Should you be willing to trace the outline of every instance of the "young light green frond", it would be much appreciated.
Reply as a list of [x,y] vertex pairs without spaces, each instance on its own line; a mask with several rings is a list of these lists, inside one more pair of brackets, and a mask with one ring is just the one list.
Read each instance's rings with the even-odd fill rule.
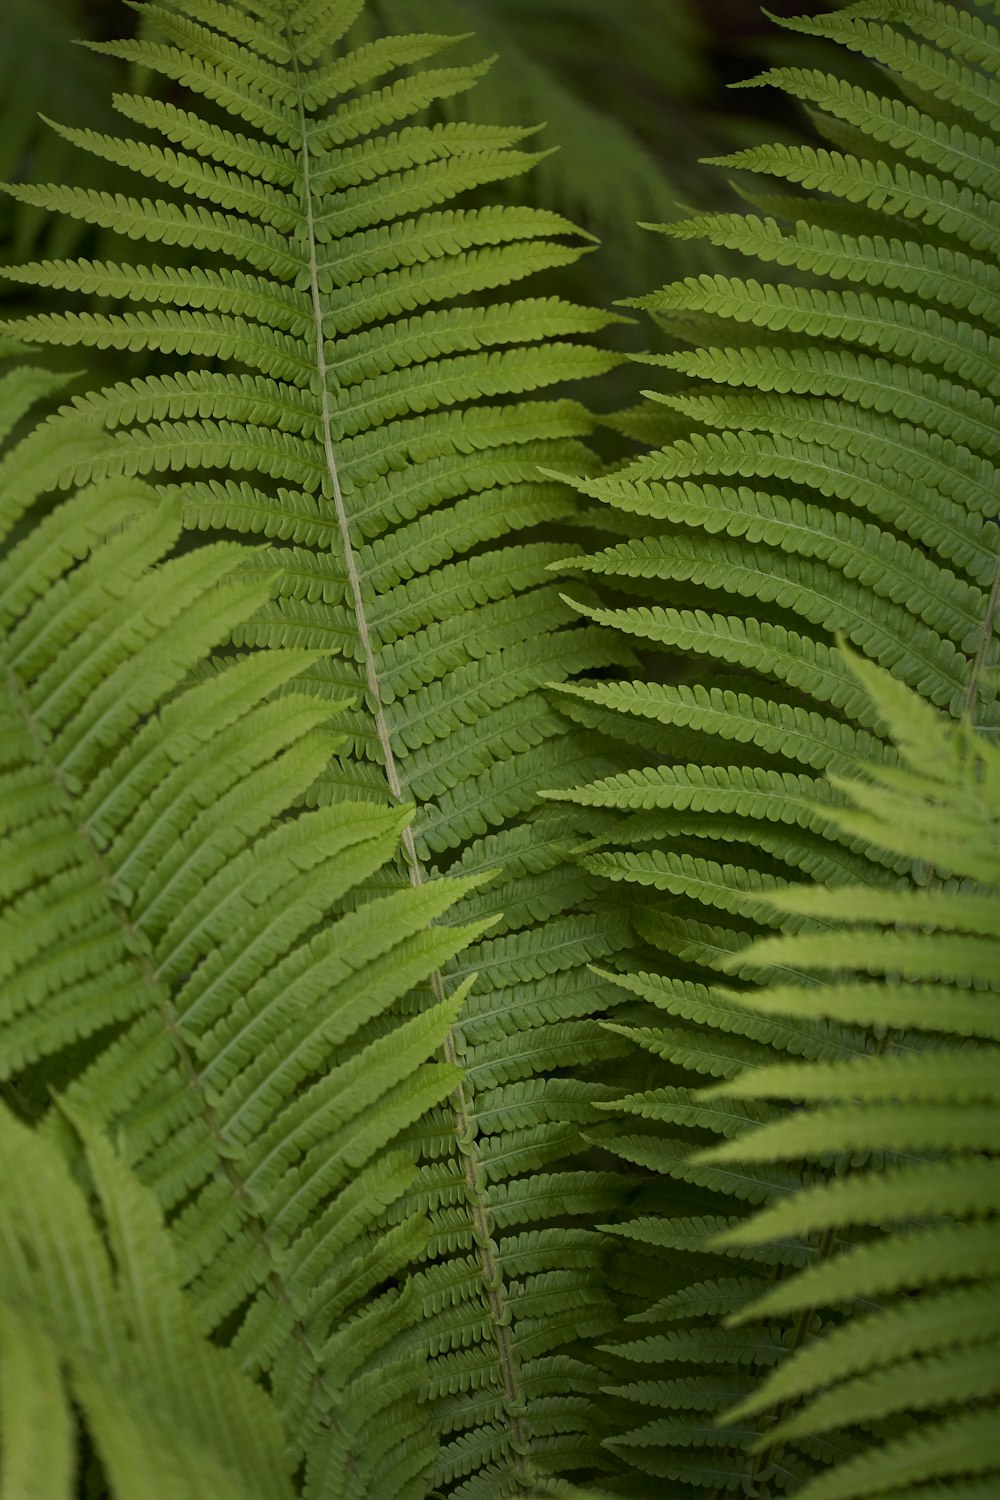
[[0,1255],[0,1318],[4,1327],[4,1379],[0,1386],[0,1424],[4,1433],[3,1478],[11,1493],[46,1500],[67,1500],[76,1492],[77,1409],[116,1497],[253,1498],[287,1500],[294,1494],[277,1411],[228,1352],[213,1347],[197,1327],[192,1302],[182,1293],[172,1244],[156,1202],[94,1128],[78,1117],[100,1205],[95,1213],[60,1150],[52,1143],[0,1105],[0,1133],[5,1229]]
[[[91,1143],[119,1279],[123,1326],[148,1329],[144,1344],[126,1355],[141,1397],[122,1401],[120,1374],[90,1367],[102,1303],[75,1335],[70,1305],[46,1317],[34,1365],[23,1368],[27,1399],[53,1376],[44,1338],[67,1339],[81,1367],[60,1400],[79,1402],[117,1494],[288,1494],[287,1458],[303,1459],[353,1397],[324,1376],[324,1342],[363,1314],[372,1327],[371,1352],[356,1361],[358,1379],[383,1389],[376,1372],[386,1360],[398,1379],[364,1409],[399,1429],[418,1484],[434,1459],[433,1435],[413,1423],[422,1377],[419,1358],[400,1364],[391,1340],[422,1316],[400,1293],[404,1271],[425,1252],[429,1226],[417,1211],[398,1212],[420,1177],[412,1155],[397,1144],[420,1117],[450,1098],[460,1075],[453,1063],[434,1061],[451,1034],[469,983],[445,999],[420,987],[490,925],[480,909],[458,922],[449,913],[481,884],[481,876],[409,886],[393,867],[407,813],[362,799],[301,811],[338,745],[329,725],[338,703],[305,688],[322,655],[312,648],[211,657],[275,591],[275,576],[246,566],[247,549],[226,541],[172,555],[181,529],[176,509],[136,480],[100,480],[54,508],[36,507],[0,562],[0,606],[5,626],[0,882],[4,996],[0,1070],[15,1106],[37,1126],[39,1151],[64,1138],[63,1112],[111,1130],[136,1181]],[[227,1431],[217,1403],[236,1401],[222,1373],[231,1355],[197,1342],[227,1320],[226,1336],[246,1368],[267,1373],[277,1412],[259,1434],[215,1455]],[[37,428],[4,458],[28,506],[39,496]],[[170,1218],[170,1249],[183,1280],[171,1279],[144,1196],[151,1190]],[[315,1348],[317,1382],[305,1403],[288,1348]],[[173,1347],[180,1283],[189,1289],[183,1348]],[[158,1428],[152,1416],[169,1397],[180,1415]],[[362,1424],[354,1427],[344,1461],[363,1443]],[[32,1182],[21,1142],[19,1181]],[[68,1468],[54,1451],[53,1484]]]

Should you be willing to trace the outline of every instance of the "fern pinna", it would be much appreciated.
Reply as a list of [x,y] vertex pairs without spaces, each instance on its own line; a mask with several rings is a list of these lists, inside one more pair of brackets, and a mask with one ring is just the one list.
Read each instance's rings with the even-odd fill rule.
[[[337,715],[343,745],[334,755],[310,738],[307,769],[290,792],[342,827],[345,800],[417,804],[395,868],[371,864],[360,887],[441,922],[423,941],[440,959],[409,974],[426,985],[373,1011],[357,1045],[397,1048],[395,1025],[440,1043],[440,1063],[372,1106],[356,1152],[397,1143],[374,1177],[359,1176],[347,1208],[327,1207],[343,1122],[310,1121],[309,1094],[290,1104],[290,1077],[321,1067],[320,1051],[269,1024],[256,1040],[239,1028],[253,988],[226,1019],[211,960],[178,949],[176,982],[211,985],[213,1009],[178,1023],[225,1126],[187,1121],[161,1012],[146,1014],[143,1060],[101,1035],[74,1090],[127,1142],[129,1159],[169,1213],[200,1320],[272,1386],[309,1496],[496,1496],[544,1493],[550,1476],[602,1464],[593,1366],[565,1348],[610,1326],[593,1225],[620,1197],[619,1177],[575,1159],[599,1089],[579,1073],[621,1046],[592,1020],[618,993],[587,967],[620,947],[622,930],[588,910],[594,878],[565,860],[581,833],[581,814],[538,803],[536,788],[585,780],[615,765],[550,704],[547,684],[623,657],[613,639],[579,624],[547,567],[566,552],[555,528],[573,519],[578,497],[541,468],[592,472],[584,408],[533,394],[616,363],[584,338],[613,318],[552,296],[503,300],[503,287],[578,258],[585,243],[560,215],[508,206],[451,207],[452,199],[519,173],[533,162],[521,129],[409,122],[429,104],[469,87],[483,69],[440,65],[444,36],[386,37],[352,49],[347,34],[362,0],[183,0],[138,7],[152,38],[102,47],[206,99],[205,110],[126,94],[114,101],[136,138],[56,127],[71,144],[156,185],[158,197],[18,185],[15,197],[158,246],[156,259],[134,264],[53,261],[16,270],[20,282],[126,301],[127,311],[43,313],[8,324],[18,339],[182,355],[186,366],[74,398],[36,440],[68,448],[59,482],[110,484],[146,475],[170,524],[252,539],[241,584],[251,605],[226,622],[229,646],[280,695],[267,712],[291,727]],[[300,1249],[277,1249],[265,1219],[243,1223],[228,1183],[250,1167],[278,1197],[276,1238],[310,1232]],[[333,1301],[314,1291],[316,1332],[282,1276],[319,1277],[324,1255],[345,1280]],[[384,1312],[381,1284],[410,1267],[406,1302]],[[295,654],[295,687],[282,691],[269,652]],[[252,986],[265,956],[225,951]],[[170,918],[180,898],[144,863]],[[378,1351],[383,1375],[364,1385],[354,1371]],[[419,1164],[418,1181],[402,1187],[399,1151]],[[390,1221],[377,1246],[366,1238],[376,1208]],[[470,931],[501,912],[488,937],[467,946]],[[418,1394],[424,1407],[402,1420],[397,1404]],[[228,1125],[227,1089],[247,1096]],[[334,941],[317,897],[311,920]],[[352,882],[330,871],[344,903]]]
[[[825,17],[784,22],[795,32],[840,42],[883,68],[881,88],[863,88],[814,69],[776,68],[763,78],[809,103],[835,148],[759,147],[727,159],[729,167],[778,179],[775,188],[745,187],[752,212],[706,216],[665,230],[753,258],[753,273],[690,277],[641,301],[679,341],[703,344],[652,360],[671,374],[660,402],[666,446],[580,488],[613,509],[626,539],[562,571],[603,583],[605,602],[580,609],[643,651],[642,679],[581,683],[566,691],[569,712],[632,745],[634,766],[555,799],[619,815],[617,825],[581,852],[584,865],[632,907],[647,953],[617,980],[632,1002],[611,1028],[650,1055],[646,1068],[622,1072],[624,1097],[594,1139],[655,1176],[615,1228],[623,1247],[618,1279],[633,1303],[637,1334],[606,1346],[620,1432],[610,1445],[633,1467],[637,1494],[742,1492],[862,1495],[890,1485],[887,1469],[840,1467],[867,1440],[851,1426],[782,1424],[783,1442],[758,1450],[763,1404],[751,1392],[810,1332],[793,1318],[725,1325],[778,1278],[825,1255],[810,1235],[740,1237],[750,1208],[780,1204],[823,1172],[805,1147],[790,1160],[756,1158],[743,1133],[770,1115],[752,1087],[706,1099],[697,1086],[770,1066],[782,1052],[848,1076],[882,1046],[876,1016],[765,1013],[730,993],[724,975],[751,986],[785,979],[798,931],[824,925],[824,902],[786,910],[780,896],[790,879],[864,888],[874,894],[926,876],[913,850],[870,839],[836,812],[844,800],[836,780],[867,764],[894,765],[886,721],[836,647],[836,633],[940,710],[997,733],[998,544],[1000,273],[996,271],[1000,34],[980,13],[922,0],[873,0]],[[749,940],[780,928],[790,946],[747,948]],[[739,1137],[726,1155],[698,1155],[716,1137]],[[872,1150],[896,1150],[873,1129]],[[845,1151],[865,1146],[862,1125]]]

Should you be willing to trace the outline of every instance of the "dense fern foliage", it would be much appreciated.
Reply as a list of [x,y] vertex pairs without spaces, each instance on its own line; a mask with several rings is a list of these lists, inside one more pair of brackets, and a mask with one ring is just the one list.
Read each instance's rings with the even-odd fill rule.
[[[606,602],[581,613],[618,631],[645,654],[641,679],[575,685],[569,704],[582,723],[617,733],[637,751],[635,767],[568,794],[577,805],[619,812],[618,825],[583,852],[583,864],[630,899],[648,952],[619,981],[635,1002],[615,1027],[656,1059],[597,1139],[640,1167],[662,1173],[622,1223],[622,1286],[636,1294],[637,1338],[609,1346],[623,1433],[612,1446],[649,1479],[650,1495],[663,1479],[711,1493],[745,1485],[828,1494],[811,1475],[850,1456],[857,1434],[792,1423],[781,1447],[755,1457],[761,1402],[744,1399],[800,1336],[792,1320],[723,1328],[721,1321],[819,1253],[816,1242],[791,1236],[755,1249],[715,1237],[760,1203],[777,1204],[815,1177],[815,1164],[740,1155],[691,1160],[693,1149],[766,1118],[757,1099],[702,1100],[695,1086],[771,1065],[784,1053],[833,1069],[858,1065],[879,1048],[878,1033],[814,1012],[769,1016],[735,1002],[719,976],[733,973],[747,986],[780,979],[799,930],[838,916],[835,900],[788,911],[777,897],[791,879],[894,892],[918,857],[831,815],[844,801],[836,780],[866,764],[893,765],[884,719],[835,646],[836,632],[931,704],[996,734],[998,601],[996,360],[1000,351],[1000,281],[992,252],[1000,114],[1000,34],[979,16],[922,0],[902,0],[789,23],[795,31],[838,40],[886,68],[883,94],[845,85],[832,73],[783,67],[766,75],[828,118],[835,150],[777,147],[739,153],[727,165],[779,179],[779,191],[750,190],[753,213],[706,216],[670,230],[754,258],[752,273],[692,277],[642,300],[677,338],[703,344],[653,361],[674,373],[662,402],[668,445],[580,489],[616,509],[627,540],[574,563],[576,576],[603,580]],[[781,927],[791,947],[746,945]],[[740,1419],[721,1431],[715,1416],[736,1406]],[[777,265],[811,274],[787,285]],[[789,182],[815,196],[788,196]]]
[[811,1500],[985,1500],[996,1483],[997,731],[1000,727],[998,482],[1000,33],[984,6],[873,0],[786,24],[809,49],[761,78],[807,106],[831,148],[757,147],[725,159],[751,206],[663,227],[706,270],[626,306],[654,319],[672,352],[648,357],[665,389],[603,425],[665,444],[645,457],[602,466],[574,382],[622,369],[602,341],[617,320],[566,293],[591,242],[557,211],[515,205],[510,182],[542,159],[526,127],[464,123],[455,105],[485,72],[439,34],[383,35],[388,0],[152,0],[133,39],[92,48],[133,78],[107,128],[53,127],[73,185],[16,182],[17,210],[142,246],[70,260],[72,244],[10,272],[32,300],[5,327],[7,354],[36,344],[115,360],[114,383],[81,395],[30,364],[0,379],[0,589],[4,666],[0,714],[0,1158],[0,1485],[17,1499],[590,1500],[800,1495]]

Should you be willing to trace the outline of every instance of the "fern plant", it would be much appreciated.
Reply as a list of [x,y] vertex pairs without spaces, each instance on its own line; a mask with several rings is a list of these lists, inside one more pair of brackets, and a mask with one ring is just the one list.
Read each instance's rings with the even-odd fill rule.
[[[586,243],[560,215],[508,206],[451,207],[458,194],[500,181],[532,164],[521,129],[409,122],[429,103],[470,87],[482,69],[440,65],[444,36],[384,37],[352,51],[341,45],[361,0],[289,0],[243,7],[187,0],[140,10],[153,38],[96,48],[206,96],[206,112],[129,94],[114,101],[137,137],[61,129],[72,145],[154,184],[159,198],[57,186],[12,187],[15,197],[154,244],[157,254],[141,264],[50,261],[16,269],[19,282],[126,302],[125,311],[44,313],[11,321],[8,332],[26,342],[153,350],[182,358],[185,367],[76,397],[34,437],[56,485],[148,482],[171,525],[254,541],[239,565],[249,604],[215,639],[266,676],[292,651],[297,673],[267,712],[292,727],[338,715],[342,748],[318,747],[293,794],[339,826],[374,799],[391,809],[382,830],[401,841],[395,864],[369,861],[356,882],[336,875],[338,903],[383,899],[436,924],[413,943],[435,962],[408,967],[411,995],[373,987],[358,1043],[403,1059],[395,1026],[440,1047],[439,1064],[383,1115],[395,1130],[357,1125],[359,1162],[391,1145],[383,1188],[361,1176],[350,1200],[360,1234],[369,1234],[368,1202],[385,1209],[388,1223],[357,1272],[362,1311],[338,1344],[331,1311],[316,1292],[317,1338],[264,1266],[272,1232],[225,1213],[230,1171],[256,1170],[295,1200],[290,1219],[340,1265],[327,1200],[346,1162],[291,1094],[321,1062],[315,1047],[281,1036],[280,1010],[259,1035],[243,1030],[244,984],[224,994],[186,952],[173,978],[212,988],[213,1006],[192,1040],[213,1103],[230,1085],[248,1092],[224,1141],[181,1114],[172,1081],[153,1089],[147,1069],[172,1046],[159,1012],[144,1015],[143,1048],[103,1032],[79,1055],[69,1101],[129,1141],[128,1160],[165,1207],[200,1323],[273,1388],[308,1495],[527,1495],[602,1463],[594,1367],[574,1344],[613,1325],[593,1223],[621,1199],[621,1177],[579,1158],[601,1089],[592,1069],[621,1046],[594,1023],[618,993],[586,966],[611,958],[626,932],[590,909],[595,881],[565,858],[581,834],[581,815],[538,803],[536,788],[598,775],[619,763],[593,736],[579,736],[545,695],[549,681],[624,659],[603,632],[579,627],[546,568],[567,549],[560,536],[582,508],[569,486],[544,478],[540,465],[593,472],[587,412],[572,398],[544,399],[547,386],[607,371],[617,360],[585,340],[613,319],[555,296],[504,300],[504,287],[577,258]],[[406,1267],[412,1272],[405,1315],[379,1288]],[[218,267],[171,260],[171,245],[220,258]],[[283,1174],[302,1132],[309,1144],[292,1186]],[[379,1349],[392,1377],[353,1375]],[[421,1418],[398,1419],[395,1399],[424,1401]],[[419,1167],[416,1182],[401,1187],[399,1151]],[[290,1274],[318,1274],[308,1251]],[[341,921],[377,924],[377,907]],[[389,953],[375,928],[373,964]],[[164,919],[180,897],[163,890]]]
[[[873,841],[835,814],[845,799],[838,780],[867,765],[894,766],[885,720],[836,647],[836,633],[932,705],[995,736],[998,610],[996,370],[1000,282],[991,251],[996,208],[1000,35],[981,13],[924,0],[875,2],[785,24],[798,33],[840,42],[885,69],[881,94],[813,69],[779,68],[765,75],[827,119],[834,149],[762,147],[726,159],[729,167],[778,179],[777,190],[747,189],[753,212],[704,216],[664,230],[753,258],[752,273],[690,277],[640,301],[679,340],[700,345],[650,360],[667,371],[661,450],[578,487],[616,512],[624,539],[561,570],[603,584],[602,604],[579,603],[583,616],[613,629],[644,654],[642,677],[566,687],[567,711],[632,748],[633,767],[554,798],[618,818],[580,853],[585,868],[612,883],[610,898],[629,906],[647,949],[615,979],[632,999],[611,1027],[649,1057],[620,1070],[623,1097],[593,1139],[651,1174],[622,1222],[618,1281],[640,1327],[605,1347],[620,1433],[610,1445],[636,1472],[636,1493],[657,1495],[664,1480],[686,1492],[827,1493],[816,1474],[841,1471],[863,1438],[804,1416],[775,1448],[760,1451],[763,1405],[752,1394],[799,1337],[791,1319],[751,1328],[737,1318],[770,1284],[818,1257],[807,1234],[743,1243],[741,1227],[754,1207],[791,1201],[823,1171],[813,1161],[756,1160],[742,1133],[770,1119],[771,1104],[727,1091],[744,1069],[770,1069],[783,1053],[852,1077],[879,1047],[877,1035],[843,1017],[759,1012],[754,987],[786,978],[777,948],[749,943],[782,929],[793,953],[797,932],[837,925],[836,887],[865,888],[874,906],[921,873],[912,851]],[[781,892],[803,877],[829,889],[807,908],[784,910]],[[728,1155],[698,1156],[718,1136],[739,1138]],[[808,285],[783,282],[782,265],[810,273]],[[722,1102],[699,1095],[707,1078],[727,1090]],[[748,988],[750,1009],[722,980],[731,975]]]
[[[754,277],[695,276],[641,303],[691,351],[669,354],[661,417],[629,414],[618,426],[668,434],[661,452],[601,473],[585,408],[551,388],[616,365],[588,340],[614,320],[559,296],[508,294],[528,274],[562,271],[588,246],[561,215],[481,199],[537,160],[522,130],[438,118],[483,70],[449,63],[443,35],[348,40],[364,0],[176,0],[141,5],[141,39],[97,49],[183,88],[182,99],[115,98],[131,134],[56,127],[62,141],[120,174],[121,191],[18,184],[15,199],[156,247],[141,261],[48,260],[15,269],[19,285],[105,299],[119,310],[42,312],[7,323],[17,341],[155,354],[158,372],[79,396],[29,430],[27,406],[60,390],[59,378],[23,370],[0,386],[13,443],[2,466],[4,1031],[0,1149],[52,1188],[43,1214],[24,1180],[10,1186],[0,1256],[2,1478],[41,1497],[299,1494],[311,1500],[484,1500],[747,1493],[930,1498],[939,1479],[980,1500],[998,1467],[984,1409],[962,1407],[988,1354],[992,1226],[990,1032],[993,866],[955,864],[932,807],[908,841],[847,812],[847,780],[864,766],[875,811],[928,792],[911,770],[913,729],[958,764],[932,709],[995,737],[997,698],[995,171],[1000,34],[981,12],[926,0],[873,0],[792,30],[841,42],[884,68],[884,93],[794,66],[767,76],[827,115],[832,151],[764,147],[729,159],[782,185],[745,215],[713,214],[667,232],[760,262]],[[851,1202],[902,1181],[917,1185],[881,1240]],[[845,920],[853,953],[892,984],[817,981],[809,965],[843,964]],[[985,792],[962,759],[960,791],[939,774],[932,803],[982,813]],[[965,1193],[947,1225],[927,1221],[942,1165]],[[39,1460],[20,1420],[46,1406],[57,1428]],[[943,1292],[934,1256],[951,1243],[962,1286]],[[882,933],[918,911],[946,934]],[[766,279],[775,262],[814,276],[807,287]],[[566,562],[606,525],[617,544]],[[804,875],[827,891],[790,896]]]
[[797,1318],[797,1347],[732,1414],[738,1420],[768,1409],[767,1450],[801,1437],[871,1428],[876,1441],[798,1491],[805,1500],[846,1500],[875,1493],[918,1494],[937,1484],[949,1495],[986,1496],[1000,1483],[1000,1431],[996,1408],[1000,1367],[1000,1250],[996,1162],[1000,1133],[1000,1026],[1000,751],[964,726],[949,726],[915,694],[881,671],[853,664],[899,749],[900,764],[840,784],[854,806],[831,814],[832,823],[916,864],[924,883],[902,890],[790,888],[775,899],[778,910],[813,920],[813,930],[765,938],[748,957],[776,973],[804,977],[726,998],[772,1020],[798,1018],[863,1028],[879,1041],[875,1054],[859,1059],[751,1068],[712,1092],[767,1114],[775,1102],[799,1107],[711,1150],[711,1164],[833,1163],[832,1178],[777,1201],[723,1238],[726,1247],[820,1242],[811,1265],[770,1288],[736,1316],[736,1321]]

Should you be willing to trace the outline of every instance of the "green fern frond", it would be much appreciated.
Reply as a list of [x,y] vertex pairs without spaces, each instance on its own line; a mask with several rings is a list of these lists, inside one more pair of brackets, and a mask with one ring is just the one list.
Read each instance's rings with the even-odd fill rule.
[[79,1492],[72,1481],[78,1464],[75,1407],[81,1412],[115,1497],[168,1497],[290,1500],[293,1491],[280,1421],[269,1399],[225,1351],[215,1348],[198,1328],[189,1300],[182,1294],[172,1241],[162,1222],[162,1209],[93,1127],[74,1115],[97,1196],[96,1212],[59,1149],[0,1105],[0,1151],[5,1229],[0,1244],[0,1320],[3,1330],[0,1424],[4,1441],[0,1473],[6,1494],[28,1497],[68,1497]]
[[[129,361],[18,442],[31,406],[63,389],[44,372],[0,380],[0,420],[16,440],[0,460],[0,608],[7,668],[0,711],[2,1146],[15,1165],[0,1300],[0,1480],[44,1500],[87,1494],[301,1494],[308,1500],[472,1500],[730,1494],[983,1500],[997,1479],[996,1047],[1000,572],[996,542],[1000,32],[978,9],[929,0],[870,0],[791,27],[880,66],[842,81],[812,53],[764,75],[808,108],[830,147],[755,147],[726,159],[734,171],[778,180],[742,217],[718,212],[666,230],[701,272],[638,302],[676,342],[658,357],[668,393],[605,424],[662,450],[608,471],[586,443],[595,422],[562,386],[620,363],[590,340],[616,319],[521,280],[580,267],[588,239],[557,213],[512,204],[510,183],[550,159],[522,126],[466,124],[452,104],[484,76],[439,30],[380,36],[377,0],[169,0],[141,5],[137,39],[95,48],[134,75],[110,122],[55,123],[51,139],[93,166],[71,186],[15,184],[14,203],[112,236],[75,261],[68,242],[12,277],[58,297],[10,322],[0,341],[107,350]],[[142,97],[144,72],[167,80],[169,99]]]
[[[639,1047],[644,1088],[600,1105],[611,1120],[593,1136],[653,1171],[633,1212],[649,1238],[638,1241],[625,1222],[616,1282],[639,1314],[741,1267],[769,1234],[799,1248],[802,1286],[827,1286],[825,1239],[839,1225],[893,1222],[901,1235],[919,1235],[924,1213],[984,1214],[997,1197],[989,1151],[996,1105],[971,1058],[994,1041],[995,903],[969,887],[998,885],[995,853],[984,840],[988,770],[936,713],[995,738],[1000,582],[996,528],[1000,282],[996,269],[1000,140],[995,28],[982,10],[925,0],[875,1],[780,23],[797,33],[839,43],[882,67],[882,82],[858,83],[822,65],[775,67],[758,80],[803,101],[832,146],[756,146],[722,159],[728,169],[771,178],[778,191],[747,191],[751,213],[713,213],[660,228],[671,238],[753,262],[749,270],[704,271],[632,301],[674,338],[673,352],[646,360],[668,372],[663,447],[577,487],[624,517],[623,540],[560,568],[595,586],[596,600],[569,586],[582,616],[626,639],[643,664],[630,680],[568,683],[561,690],[575,719],[618,737],[635,758],[629,768],[553,797],[601,816],[579,858],[629,910],[646,947],[635,974],[615,976],[629,997],[614,1026]],[[675,1421],[648,1424],[613,1445],[646,1472],[701,1485],[812,1495],[869,1460],[860,1384],[844,1423],[797,1421],[765,1452],[768,1402],[737,1408],[728,1439]],[[677,1125],[677,1093],[708,1077],[719,1100],[762,1103],[774,1114],[719,1146],[709,1116]],[[837,1285],[850,1301],[848,1263],[856,1255],[859,1283],[897,1295],[906,1279],[876,1256],[868,1229],[853,1230]],[[677,1261],[676,1219],[702,1213],[729,1219],[729,1234]],[[802,1306],[781,1282],[760,1301],[783,1338]],[[968,1102],[957,1120],[941,1055],[970,1066]],[[607,1355],[618,1388],[626,1389],[635,1346],[624,1338]],[[664,1350],[656,1381],[674,1392],[678,1376]],[[830,1106],[798,1102],[805,1089],[829,1088]],[[768,1196],[758,1220],[746,1216],[751,1188]],[[871,1164],[840,1181],[829,1162]],[[902,1417],[895,1406],[880,1418],[879,1441]],[[622,1430],[643,1415],[621,1397]],[[808,877],[816,889],[787,896],[789,883]],[[718,1326],[696,1298],[700,1331]],[[876,1490],[897,1485],[887,1462]],[[967,1164],[948,1178],[952,1152]],[[925,890],[933,867],[946,883]]]
[[[780,1162],[818,1155],[835,1163],[841,1181],[808,1190],[738,1229],[740,1245],[752,1244],[775,1232],[826,1230],[825,1250],[816,1265],[737,1313],[740,1323],[793,1310],[810,1320],[830,1304],[845,1306],[846,1320],[802,1344],[738,1409],[743,1413],[778,1408],[766,1441],[773,1445],[810,1433],[895,1421],[880,1444],[812,1481],[804,1495],[859,1497],[905,1481],[912,1484],[1000,1474],[1000,1453],[991,1411],[1000,1332],[994,1160],[1000,1127],[997,1047],[992,1040],[966,1041],[949,1026],[955,980],[960,990],[964,956],[952,934],[976,934],[985,960],[977,977],[983,999],[995,1001],[1000,982],[999,888],[963,881],[962,887],[904,891],[865,903],[848,892],[791,891],[779,899],[789,907],[821,909],[838,924],[833,980],[815,989],[756,991],[755,1005],[779,1012],[807,996],[813,1012],[827,1015],[866,957],[858,923],[894,935],[904,955],[879,988],[889,991],[909,969],[906,946],[939,946],[938,983],[924,986],[924,1011],[937,1034],[931,1046],[906,1054],[906,1036],[885,1035],[879,1054],[851,1063],[812,1063],[766,1068],[726,1085],[727,1099],[782,1099],[805,1106],[708,1152],[707,1162]],[[896,846],[923,847],[923,830],[937,825],[951,847],[951,798],[976,797],[981,819],[968,833],[966,864],[995,871],[1000,822],[1000,753],[982,738],[938,723],[921,739],[913,731],[927,720],[927,707],[888,677],[855,663],[899,743],[914,820],[899,823],[892,789],[874,769],[868,798],[874,838],[880,825]],[[778,940],[785,961],[807,970],[816,966],[810,938],[791,934]],[[883,1150],[927,1164],[883,1167],[872,1153]],[[862,1311],[875,1295],[887,1299],[879,1311]]]
[[[402,885],[391,866],[408,813],[358,800],[295,813],[337,746],[328,726],[335,705],[296,686],[318,655],[298,648],[209,658],[274,591],[274,576],[245,570],[246,548],[223,541],[171,556],[181,531],[177,512],[136,479],[99,480],[50,510],[40,503],[38,449],[51,458],[46,427],[35,428],[4,460],[18,503],[0,567],[0,616],[4,624],[0,880],[4,994],[0,1072],[8,1101],[40,1130],[39,1151],[62,1130],[48,1095],[57,1089],[66,1111],[115,1131],[124,1160],[169,1215],[172,1244],[195,1323],[206,1333],[225,1320],[244,1369],[267,1370],[284,1436],[274,1450],[341,1478],[338,1493],[365,1493],[351,1474],[371,1421],[399,1434],[382,1457],[402,1472],[393,1494],[417,1495],[435,1447],[415,1412],[422,1362],[392,1347],[420,1317],[413,1295],[401,1295],[398,1276],[424,1249],[430,1228],[417,1211],[398,1212],[420,1177],[411,1154],[391,1145],[427,1110],[449,1098],[460,1076],[455,1066],[433,1060],[454,1025],[468,982],[447,999],[425,994],[410,1014],[392,1014],[405,995],[481,935],[489,922],[444,920],[482,877]],[[146,1420],[108,1403],[99,1386],[93,1399],[78,1392],[107,1465],[124,1464]],[[163,1431],[120,1493],[142,1493],[143,1477],[176,1466]],[[51,1313],[53,1337],[87,1348],[68,1314]],[[312,1350],[314,1379],[304,1384],[287,1351]],[[214,1474],[204,1481],[217,1493],[248,1493],[242,1483]],[[208,1494],[182,1467],[176,1483]],[[385,893],[361,895],[381,871]]]
[[[530,1390],[567,1343],[608,1328],[614,1319],[596,1263],[575,1265],[560,1293],[562,1231],[526,1250],[522,1230],[611,1212],[609,1179],[578,1164],[587,1118],[562,1116],[559,1089],[624,1044],[596,1024],[619,992],[587,972],[629,940],[626,921],[602,922],[593,910],[594,877],[568,863],[584,827],[581,813],[539,804],[537,789],[605,776],[624,763],[610,744],[576,732],[551,701],[550,682],[631,659],[606,633],[581,627],[546,568],[566,551],[559,530],[583,508],[569,486],[547,479],[542,468],[596,472],[585,409],[550,388],[607,371],[621,361],[587,341],[614,318],[556,297],[507,295],[524,276],[578,259],[587,241],[559,214],[480,199],[539,159],[520,129],[420,122],[420,113],[473,83],[482,69],[437,67],[451,39],[434,34],[349,41],[361,6],[289,0],[252,8],[185,0],[141,9],[147,33],[99,50],[184,86],[191,104],[116,97],[116,108],[141,136],[59,129],[76,150],[124,169],[135,189],[105,194],[80,185],[15,187],[14,195],[155,247],[141,264],[60,260],[23,268],[24,282],[124,302],[123,310],[48,312],[10,322],[10,333],[35,342],[153,351],[186,364],[75,398],[43,428],[38,447],[67,445],[50,483],[148,482],[175,525],[264,544],[242,554],[241,583],[255,599],[211,644],[297,664],[270,709],[287,731],[338,712],[339,748],[324,741],[290,798],[307,801],[325,837],[387,805],[383,844],[294,873],[304,842],[284,827],[267,836],[275,927],[245,947],[215,923],[216,957],[186,951],[179,852],[154,820],[135,857],[178,861],[161,897],[128,865],[129,888],[155,902],[197,1021],[189,1024],[210,1099],[246,1092],[233,1117],[233,1149],[275,1204],[279,1234],[323,1236],[318,1206],[388,1146],[410,1152],[419,1176],[388,1205],[391,1248],[358,1285],[374,1358],[432,1396],[423,1424],[363,1467],[365,1420],[335,1442],[324,1423],[335,1394],[293,1372],[286,1346],[297,1312],[267,1300],[245,1222],[207,1186],[210,1147],[133,1059],[140,1040],[107,1044],[80,1085],[102,1120],[125,1110],[139,1175],[176,1209],[180,1254],[205,1321],[273,1384],[316,1493],[388,1496],[420,1491],[426,1442],[442,1438],[435,1484],[458,1497],[528,1493],[552,1474],[591,1472],[602,1460],[594,1420],[595,1372],[580,1363],[564,1423]],[[337,1066],[310,1090],[323,1048],[304,1034],[294,1063],[270,1081],[279,1040],[330,986],[343,992],[343,1029],[329,1032]],[[201,876],[218,906],[251,857],[247,850]],[[405,1265],[414,1273],[405,1316],[375,1290]],[[351,908],[317,934],[316,890]],[[504,897],[507,927],[468,948]],[[359,1372],[359,1414],[380,1394]],[[356,1369],[341,1342],[322,1364]],[[339,1089],[357,1101],[356,1113],[334,1118]],[[301,1291],[310,1272],[292,1258],[288,1271]],[[252,919],[243,905],[231,908],[235,932]]]

